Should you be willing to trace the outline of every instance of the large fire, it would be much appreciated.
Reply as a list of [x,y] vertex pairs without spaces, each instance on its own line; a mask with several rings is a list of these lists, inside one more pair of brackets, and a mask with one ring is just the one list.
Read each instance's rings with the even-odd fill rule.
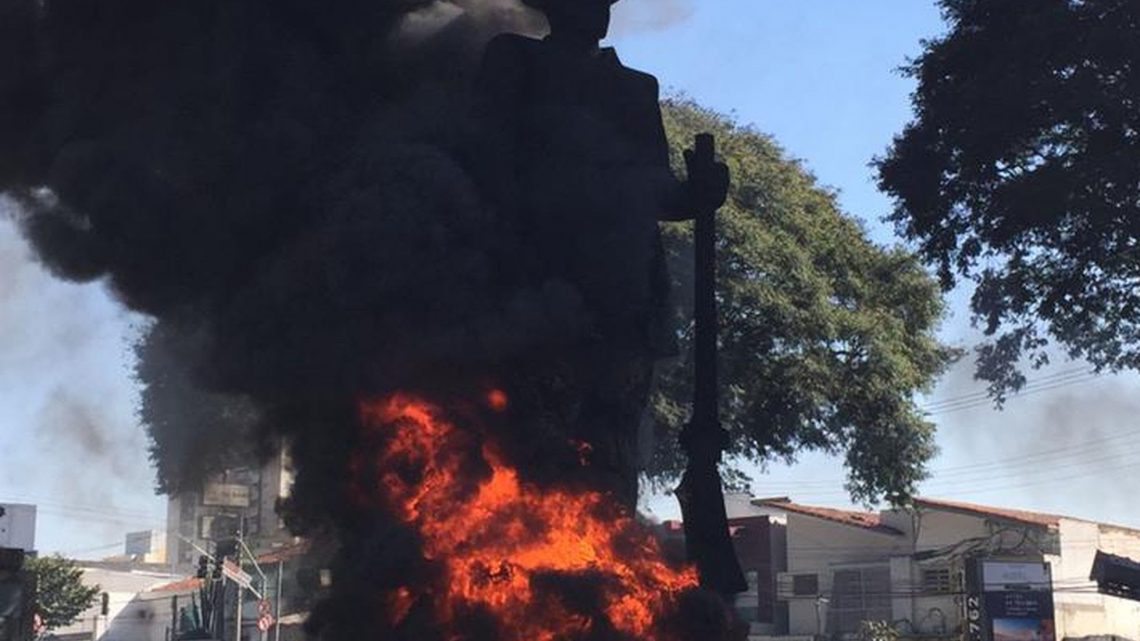
[[[355,464],[358,477],[367,468],[372,479],[355,479],[364,500],[377,501],[420,535],[424,558],[441,569],[426,585],[405,585],[388,593],[385,606],[392,623],[396,627],[418,601],[430,603],[435,621],[448,638],[465,638],[460,619],[477,611],[488,615],[497,629],[494,636],[505,641],[554,641],[558,639],[613,637],[636,639],[662,639],[661,622],[676,606],[680,594],[698,585],[695,570],[674,568],[664,562],[657,543],[647,529],[623,512],[603,493],[536,488],[524,482],[492,443],[480,442],[448,421],[440,408],[416,398],[400,395],[362,405],[363,423],[382,443],[371,465]],[[488,398],[489,406],[502,411],[507,398],[495,391]]]

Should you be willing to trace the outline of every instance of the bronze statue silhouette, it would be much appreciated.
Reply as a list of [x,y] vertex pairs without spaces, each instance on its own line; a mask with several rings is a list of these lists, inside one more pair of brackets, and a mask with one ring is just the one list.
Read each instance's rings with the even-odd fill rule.
[[[726,200],[729,170],[711,154],[686,153],[688,181],[674,177],[660,108],[658,83],[653,76],[624,66],[613,49],[598,46],[608,30],[612,0],[522,0],[547,15],[551,33],[542,41],[514,34],[499,35],[489,43],[473,90],[474,156],[471,169],[498,215],[508,252],[500,267],[509,287],[540,288],[556,284],[579,297],[585,322],[572,338],[505,367],[504,377],[515,382],[515,392],[532,399],[532,414],[559,413],[554,431],[592,445],[592,471],[606,477],[607,488],[631,509],[636,505],[638,477],[645,452],[638,438],[655,362],[676,352],[668,302],[669,280],[657,222],[708,217]],[[720,447],[704,448],[719,460]]]

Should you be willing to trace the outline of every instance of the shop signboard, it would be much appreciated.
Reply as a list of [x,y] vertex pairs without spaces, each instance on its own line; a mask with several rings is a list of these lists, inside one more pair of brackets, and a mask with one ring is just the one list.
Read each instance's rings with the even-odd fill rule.
[[202,497],[202,504],[208,506],[246,508],[250,506],[250,487],[246,485],[218,483],[206,483]]
[[988,629],[983,612],[984,598],[980,573],[981,567],[980,563],[973,562],[966,565],[966,574],[965,617],[964,626],[966,634],[966,641],[989,641]]
[[972,641],[1055,641],[1054,609],[1050,565],[1041,561],[1021,561],[978,559],[967,577],[966,611],[968,638]]

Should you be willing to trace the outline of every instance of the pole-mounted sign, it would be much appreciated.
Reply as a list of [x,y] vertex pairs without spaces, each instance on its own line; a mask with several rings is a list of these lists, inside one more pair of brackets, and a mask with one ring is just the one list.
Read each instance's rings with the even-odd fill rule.
[[252,590],[252,576],[244,571],[237,563],[228,558],[223,561],[222,572],[225,577],[231,580],[242,588]]

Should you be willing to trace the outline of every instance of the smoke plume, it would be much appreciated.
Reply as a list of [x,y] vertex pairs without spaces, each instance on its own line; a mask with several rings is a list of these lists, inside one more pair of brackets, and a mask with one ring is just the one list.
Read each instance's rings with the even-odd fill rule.
[[[51,272],[75,282],[104,278],[123,305],[156,319],[151,336],[141,344],[143,392],[173,410],[148,417],[152,425],[183,407],[190,418],[155,429],[156,447],[177,452],[159,465],[165,489],[177,489],[235,434],[249,444],[291,441],[297,470],[289,521],[299,534],[339,531],[341,544],[339,596],[312,620],[337,622],[322,635],[349,638],[369,623],[370,610],[355,603],[375,588],[376,577],[401,571],[415,540],[380,516],[363,517],[344,496],[352,453],[359,447],[359,400],[399,389],[426,392],[436,399],[480,395],[513,361],[537,359],[580,329],[585,317],[578,293],[560,286],[502,287],[497,262],[515,250],[497,229],[497,212],[480,198],[465,151],[468,88],[483,45],[500,31],[539,32],[544,21],[512,0],[166,0],[0,0],[0,186],[21,204],[21,228]],[[576,464],[577,453],[543,435],[539,406],[497,429],[522,474],[547,483],[558,481],[560,466]]]
[[672,27],[686,20],[694,11],[693,0],[627,0],[615,6],[613,29],[614,33],[621,34],[642,31],[658,31]]

